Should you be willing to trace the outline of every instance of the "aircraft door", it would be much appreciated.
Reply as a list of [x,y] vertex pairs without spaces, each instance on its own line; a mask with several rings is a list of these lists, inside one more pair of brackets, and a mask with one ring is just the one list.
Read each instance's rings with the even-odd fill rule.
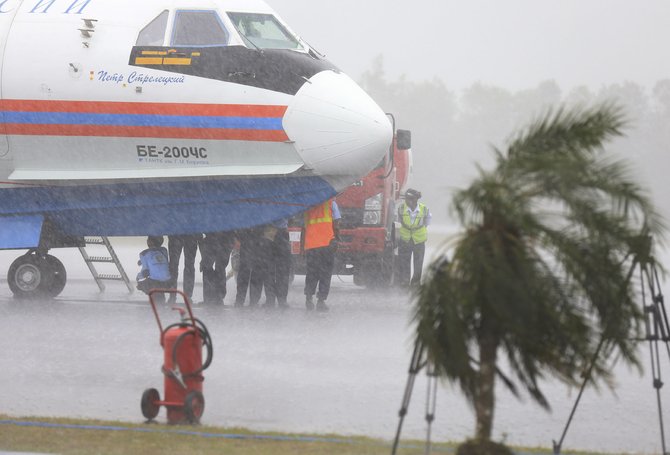
[[7,137],[6,132],[6,127],[3,109],[2,98],[2,92],[1,88],[2,80],[1,73],[2,75],[2,64],[0,60],[0,160],[7,159],[9,158],[9,146]]
[[3,87],[4,59],[4,53],[12,22],[18,8],[9,8],[5,3],[0,1],[0,160],[9,159],[9,147],[6,132],[5,118],[4,118],[2,102],[3,96]]
[[4,159],[7,155],[9,151],[9,148],[7,138],[5,132],[4,119],[2,118],[2,114],[0,111],[0,159]]
[[[4,159],[8,158],[9,146],[8,142],[7,137],[4,130],[4,120],[1,117],[0,119],[0,159]],[[2,116],[0,113],[0,117]]]

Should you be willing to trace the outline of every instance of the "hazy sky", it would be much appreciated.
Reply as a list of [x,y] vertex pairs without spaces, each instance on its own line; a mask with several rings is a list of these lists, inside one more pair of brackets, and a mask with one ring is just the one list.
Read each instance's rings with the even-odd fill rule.
[[348,0],[326,1],[302,0],[266,0],[290,25],[297,33],[355,79],[368,69],[376,56],[382,54],[388,76],[393,79],[403,74],[413,81],[439,77],[452,89],[461,89],[477,81],[517,90],[534,86],[541,81],[554,78],[565,90],[581,84],[598,89],[602,85],[629,80],[648,86],[663,78],[670,78],[670,0],[412,0]]

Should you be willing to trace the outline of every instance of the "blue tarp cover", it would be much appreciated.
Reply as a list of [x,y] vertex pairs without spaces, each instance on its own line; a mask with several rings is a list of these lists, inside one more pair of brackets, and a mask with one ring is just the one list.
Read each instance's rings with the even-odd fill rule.
[[14,249],[33,248],[39,245],[41,230],[45,218],[41,215],[23,215],[19,216],[4,216],[0,217],[0,249]]

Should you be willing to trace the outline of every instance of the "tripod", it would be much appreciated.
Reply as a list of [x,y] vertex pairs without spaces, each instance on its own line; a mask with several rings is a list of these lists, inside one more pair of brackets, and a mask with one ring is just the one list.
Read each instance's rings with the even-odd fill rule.
[[432,425],[435,415],[436,407],[437,377],[434,369],[424,357],[425,352],[422,343],[418,339],[415,343],[409,370],[408,378],[399,414],[399,421],[393,445],[391,454],[396,455],[399,444],[404,418],[407,413],[417,373],[425,366],[427,367],[427,373],[428,381],[426,397],[426,413],[425,417],[427,424],[427,430],[425,452],[426,455],[430,453],[431,449],[431,437]]
[[[653,378],[653,386],[656,391],[660,430],[661,441],[663,454],[667,455],[661,400],[660,390],[663,386],[661,375],[660,362],[660,342],[664,343],[669,360],[670,358],[670,327],[666,310],[664,304],[664,299],[659,286],[658,272],[653,261],[649,267],[645,264],[641,264],[640,273],[641,281],[647,283],[651,297],[651,305],[644,305],[645,317],[645,321],[646,339],[649,343],[652,376]],[[643,300],[644,304],[646,301],[646,295],[644,285],[642,286]]]
[[[634,261],[631,267],[631,277],[635,268],[639,267],[642,303],[644,314],[645,336],[636,341],[648,341],[649,345],[653,386],[656,391],[662,453],[667,455],[664,426],[660,390],[663,386],[660,365],[660,343],[664,343],[667,354],[670,360],[670,327],[666,310],[664,304],[664,299],[660,289],[659,278],[655,260],[651,255],[651,238],[646,236],[643,240],[647,242],[645,255],[640,259]],[[561,447],[586,385],[590,378],[593,367],[605,340],[603,336],[596,350],[593,359],[585,375],[578,395],[559,442],[553,441],[553,454],[560,454]],[[647,291],[650,296],[651,302],[647,304]]]

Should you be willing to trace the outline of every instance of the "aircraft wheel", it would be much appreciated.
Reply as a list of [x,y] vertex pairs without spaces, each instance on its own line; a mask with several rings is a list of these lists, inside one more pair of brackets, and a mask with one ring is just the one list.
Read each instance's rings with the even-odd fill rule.
[[10,265],[7,276],[8,285],[16,298],[25,299],[37,299],[45,296],[45,291],[50,285],[50,268],[46,259],[36,254],[27,254],[19,257]]
[[158,391],[153,388],[144,390],[141,400],[141,410],[143,415],[147,420],[151,421],[158,415],[160,407],[157,403],[160,399],[160,395]]
[[185,398],[184,407],[184,412],[187,422],[191,424],[198,424],[202,415],[204,412],[205,403],[203,394],[200,392],[195,390],[188,393]]
[[50,255],[44,256],[48,266],[48,272],[50,275],[50,284],[45,290],[46,295],[50,297],[56,297],[62,292],[66,284],[67,278],[67,274],[64,266],[60,260],[54,256]]

